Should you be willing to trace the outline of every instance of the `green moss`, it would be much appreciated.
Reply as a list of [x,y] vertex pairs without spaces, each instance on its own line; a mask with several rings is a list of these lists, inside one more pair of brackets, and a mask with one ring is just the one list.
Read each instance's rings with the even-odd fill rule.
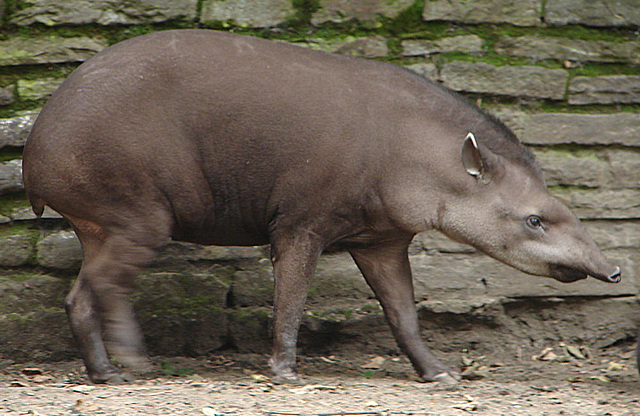
[[17,194],[13,195],[3,196],[0,200],[0,214],[6,216],[10,216],[14,209],[19,208],[26,208],[30,207],[29,202],[25,194]]
[[0,149],[0,162],[4,162],[17,159],[21,159],[22,157],[22,148],[7,147],[6,148]]
[[587,76],[616,75],[640,75],[640,65],[630,65],[614,63],[606,64],[592,63],[588,63],[575,66],[569,70],[571,76]]
[[[393,19],[382,18],[380,30],[391,36],[398,37],[405,33],[411,32],[424,31],[426,24],[422,19],[422,15],[424,4],[424,0],[416,0],[412,5],[403,11]],[[436,26],[429,25],[432,31]]]
[[185,367],[176,367],[169,359],[165,359],[158,363],[161,369],[161,373],[166,376],[182,377],[191,375],[195,374],[195,370]]
[[38,230],[32,229],[32,225],[25,222],[17,222],[13,223],[9,223],[0,225],[0,237],[15,235],[25,235],[23,234],[33,235],[37,239],[39,232]]
[[289,18],[287,22],[287,27],[292,28],[306,28],[310,26],[311,19],[313,14],[320,8],[319,0],[292,0],[292,4],[295,10],[294,16]]
[[640,114],[640,104],[621,104],[605,105],[601,104],[583,105],[571,105],[565,102],[551,101],[538,101],[525,105],[531,110],[537,112],[554,113],[558,112],[580,114],[609,114],[621,112],[626,112]]
[[581,159],[602,160],[603,158],[598,148],[569,145],[559,145],[551,148],[548,147],[537,149],[535,154],[547,157],[562,158]]

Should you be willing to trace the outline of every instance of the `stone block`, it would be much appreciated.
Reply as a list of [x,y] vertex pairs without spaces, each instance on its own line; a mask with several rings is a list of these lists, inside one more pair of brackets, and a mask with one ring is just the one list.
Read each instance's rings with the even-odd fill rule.
[[68,231],[60,231],[49,235],[41,240],[37,244],[37,251],[36,260],[39,265],[44,267],[62,270],[79,269],[82,259],[82,249],[79,241],[75,233]]
[[[21,221],[34,220],[38,218],[34,213],[31,207],[20,207],[18,208],[14,208],[10,214],[10,219],[16,221]],[[63,217],[57,212],[50,208],[51,207],[46,206],[42,215],[41,218],[48,219],[62,219]],[[28,205],[28,202],[24,202]]]
[[415,64],[407,65],[405,67],[417,73],[422,76],[427,78],[433,81],[437,80],[438,76],[438,70],[435,64],[429,63],[419,63]]
[[273,306],[274,284],[273,273],[270,260],[259,262],[253,267],[244,267],[234,273],[233,278],[231,291],[232,295],[232,303],[234,307]]
[[545,113],[530,116],[526,121],[521,138],[523,142],[536,145],[551,145],[568,144],[591,145],[616,145],[640,147],[640,118],[637,114],[631,113],[597,114],[579,114]]
[[482,53],[484,50],[484,41],[476,35],[466,35],[462,36],[447,37],[433,41],[425,40],[406,40],[401,43],[403,56],[420,56],[446,52],[477,53]]
[[294,45],[316,50],[320,50],[326,52],[352,56],[356,56],[370,58],[384,57],[388,54],[387,39],[381,36],[361,37],[348,36],[346,37],[341,37],[329,40],[318,38],[308,38],[302,41],[290,42]]
[[517,137],[521,137],[525,123],[529,116],[528,114],[516,107],[501,105],[499,106],[493,106],[486,108],[483,107],[484,110],[495,116],[510,129],[515,133]]
[[468,23],[507,23],[519,26],[533,26],[541,24],[542,0],[525,0],[521,1],[511,0],[477,0],[461,1],[439,0],[427,0],[425,4],[422,16],[425,21],[441,20]]
[[27,263],[30,259],[34,251],[34,246],[31,240],[31,236],[26,234],[22,235],[12,235],[0,237],[0,267],[12,267],[21,266]]
[[572,24],[579,24],[589,26],[600,26],[604,27],[613,26],[636,26],[640,25],[640,11],[637,0],[623,0],[605,1],[583,0],[547,0],[545,3],[545,9],[544,21],[549,24],[561,25]]
[[137,316],[151,354],[199,356],[227,344],[227,318],[224,310],[229,290],[227,271],[220,273],[145,273],[136,280],[136,288],[131,296]]
[[10,277],[0,277],[0,316],[5,317],[13,313],[23,315],[39,309],[64,308],[64,300],[69,289],[69,284],[68,280],[44,275],[18,275]]
[[611,104],[640,103],[640,76],[624,75],[610,75],[606,76],[586,77],[577,77],[572,79],[569,85],[569,91],[568,100],[570,104]]
[[44,37],[28,38],[14,37],[0,42],[0,66],[21,65],[32,65],[77,62],[85,61],[95,54],[107,47],[107,43],[103,40],[95,38],[83,37],[79,37],[65,38],[53,36]]
[[8,85],[10,86],[2,87],[0,89],[0,106],[4,106],[13,104],[15,101],[15,96],[14,92],[15,90],[15,86],[13,85]]
[[0,118],[0,149],[8,146],[17,147],[23,147],[34,123],[39,111],[31,111],[16,117],[8,118]]
[[640,187],[640,155],[631,149],[600,149],[591,151],[582,149],[576,150],[556,150],[552,148],[534,148],[537,160],[543,171],[548,186],[576,186],[592,188],[605,187],[611,189],[636,188]]
[[263,1],[241,0],[204,0],[202,4],[202,13],[200,19],[203,23],[224,22],[231,22],[235,25],[243,27],[271,27],[283,24],[296,13],[290,0],[271,0]]
[[640,206],[638,202],[640,199],[640,189],[594,189],[552,188],[552,193],[562,198],[568,202],[569,206],[576,216],[582,219],[606,219],[623,220],[640,218]]
[[0,356],[19,362],[32,362],[61,361],[80,357],[73,339],[67,317],[63,307],[58,308],[36,309],[26,313],[11,313],[5,316],[1,316],[0,323]]
[[35,100],[48,99],[58,88],[65,79],[49,78],[44,79],[34,80],[19,80],[17,83],[18,96],[22,99],[29,100]]
[[536,60],[548,59],[562,61],[568,60],[582,62],[621,62],[640,63],[640,41],[631,41],[619,43],[600,41],[592,41],[554,37],[530,36],[524,36],[515,38],[503,37],[495,44],[495,51],[500,54],[530,58]]
[[626,187],[631,188],[635,188],[640,187],[640,153],[637,151],[633,151],[625,149],[613,149],[607,149],[606,156],[610,166],[610,170],[613,177],[612,183],[608,185],[613,188],[622,188]]
[[583,187],[596,188],[612,182],[613,178],[607,162],[596,157],[583,157],[575,156],[570,152],[550,152],[536,151],[536,160],[541,167],[547,186],[578,186]]
[[[618,222],[620,221],[610,221],[597,220],[593,221],[584,221],[583,223],[588,232],[601,250],[608,251],[615,249],[624,249],[630,251],[637,250],[640,245],[640,224],[632,221]],[[635,278],[640,279],[640,275]],[[638,282],[640,285],[640,280]]]
[[410,247],[410,254],[418,254],[422,251],[448,253],[475,253],[476,249],[468,245],[456,242],[438,231],[432,230],[420,233],[414,237]]
[[404,10],[411,6],[415,2],[412,0],[319,0],[319,9],[312,15],[311,22],[314,25],[320,25],[327,22],[340,23],[355,19],[362,22],[374,22],[381,16],[388,18],[395,18]]
[[197,0],[134,0],[130,1],[120,0],[23,0],[21,4],[21,9],[11,16],[10,23],[23,26],[39,23],[47,26],[68,25],[86,25],[93,24],[106,25],[125,24],[158,23],[175,20],[183,20],[192,21],[196,18],[197,6]]
[[201,261],[221,262],[268,258],[268,246],[233,247],[235,246],[205,246],[191,243],[175,241],[172,241],[159,251],[154,260],[154,264],[159,265],[166,265],[168,264]]
[[4,195],[23,191],[24,187],[22,179],[22,161],[19,159],[18,159],[0,163],[0,195]]
[[545,98],[555,100],[560,100],[564,98],[566,84],[568,77],[568,72],[561,69],[549,69],[533,66],[495,66],[484,63],[475,63],[463,61],[453,61],[445,65],[439,74],[445,86],[458,91],[519,97]]
[[307,303],[311,305],[329,305],[336,306],[347,301],[372,299],[374,295],[350,255],[346,253],[339,253],[335,254],[326,254],[321,257],[318,263],[309,292]]
[[387,39],[380,36],[376,36],[370,37],[351,38],[342,44],[334,48],[331,52],[343,55],[364,57],[367,58],[373,58],[384,57],[388,54]]
[[227,311],[229,343],[235,347],[240,353],[267,353],[271,350],[272,344],[272,333],[271,329],[273,312],[272,308],[253,307],[230,310]]

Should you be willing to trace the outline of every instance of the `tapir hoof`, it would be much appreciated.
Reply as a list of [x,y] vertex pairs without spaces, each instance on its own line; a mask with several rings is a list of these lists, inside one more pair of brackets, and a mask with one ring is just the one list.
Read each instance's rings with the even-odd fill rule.
[[110,373],[103,375],[90,375],[89,377],[93,384],[100,384],[119,385],[127,383],[134,381],[134,377],[129,373],[125,371],[120,372],[116,372]]
[[439,384],[451,386],[456,385],[458,384],[461,378],[461,376],[456,373],[451,374],[447,372],[443,372],[443,373],[438,374],[433,377],[433,381],[435,381],[439,383]]
[[307,384],[296,372],[284,372],[279,374],[275,374],[271,379],[274,384],[286,384],[300,386]]

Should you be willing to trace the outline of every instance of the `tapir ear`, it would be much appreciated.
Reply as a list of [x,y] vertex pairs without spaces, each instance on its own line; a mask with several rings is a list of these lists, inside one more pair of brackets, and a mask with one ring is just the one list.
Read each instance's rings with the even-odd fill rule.
[[464,141],[461,154],[462,158],[462,162],[468,174],[479,178],[483,176],[485,169],[485,165],[484,165],[478,144],[473,133],[469,132]]
[[503,169],[503,162],[500,156],[494,153],[486,147],[479,145],[473,133],[468,133],[464,141],[461,154],[463,166],[468,174],[480,180],[486,184],[500,176]]

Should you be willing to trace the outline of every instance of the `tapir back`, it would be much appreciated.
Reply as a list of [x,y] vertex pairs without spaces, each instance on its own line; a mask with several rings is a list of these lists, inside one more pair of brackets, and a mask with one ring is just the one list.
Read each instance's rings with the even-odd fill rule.
[[[97,221],[118,221],[118,213],[137,207],[141,210],[157,204],[170,205],[176,219],[175,237],[206,243],[229,244],[259,244],[268,242],[269,220],[283,203],[320,206],[328,198],[349,205],[368,197],[381,172],[380,167],[403,163],[397,160],[402,151],[410,155],[418,142],[403,135],[416,119],[426,124],[442,124],[435,108],[460,107],[455,98],[416,75],[395,66],[327,54],[260,39],[207,31],[170,31],[144,36],[110,47],[79,67],[63,84],[41,112],[25,149],[24,173],[27,192],[36,206],[45,203],[68,215],[90,215]],[[424,143],[442,133],[436,130],[420,132]],[[457,146],[443,141],[437,146]]]

